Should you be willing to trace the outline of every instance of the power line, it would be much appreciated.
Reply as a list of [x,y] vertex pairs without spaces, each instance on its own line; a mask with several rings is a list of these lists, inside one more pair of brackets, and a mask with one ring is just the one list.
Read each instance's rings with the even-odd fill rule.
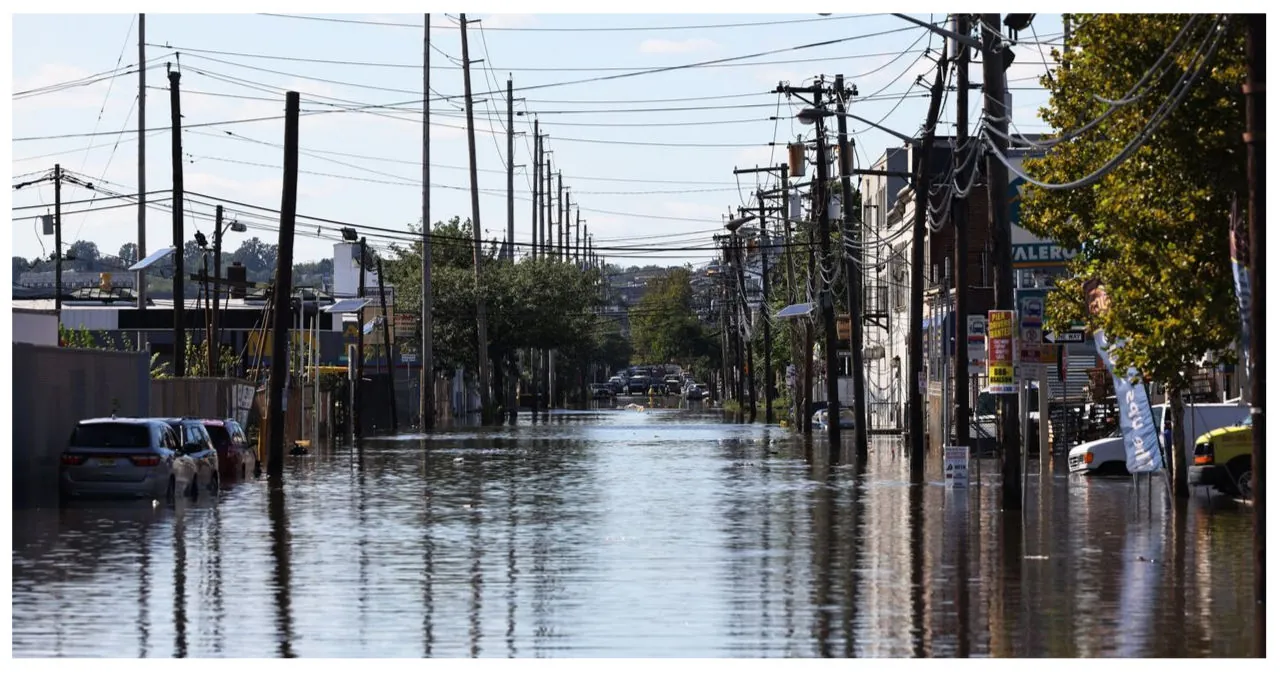
[[[850,15],[767,21],[693,25],[661,26],[569,27],[494,27],[489,30],[521,32],[648,32],[682,30],[697,30],[754,27],[765,27],[781,25],[845,20],[883,16],[882,14],[873,14],[859,15]],[[422,29],[424,24],[418,23],[373,21],[272,13],[260,13],[270,17],[359,25],[412,28]],[[457,30],[457,26],[446,26],[432,25],[431,30]]]

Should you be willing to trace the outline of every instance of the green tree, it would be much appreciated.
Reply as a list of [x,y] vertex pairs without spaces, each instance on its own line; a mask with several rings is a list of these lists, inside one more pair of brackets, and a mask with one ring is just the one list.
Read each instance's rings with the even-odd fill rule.
[[[1029,189],[1023,198],[1022,223],[1030,231],[1081,251],[1048,299],[1047,328],[1064,329],[1072,321],[1085,321],[1114,339],[1128,339],[1117,355],[1118,368],[1134,367],[1148,379],[1166,383],[1175,423],[1172,459],[1177,496],[1187,496],[1181,393],[1187,390],[1194,370],[1205,355],[1220,357],[1236,335],[1239,326],[1228,255],[1228,224],[1233,195],[1245,195],[1243,143],[1244,22],[1228,21],[1222,44],[1187,97],[1133,156],[1090,187],[1068,190]],[[1096,15],[1079,20],[1065,56],[1055,51],[1056,76],[1041,78],[1051,98],[1040,116],[1058,133],[1079,129],[1109,108],[1101,99],[1122,100],[1174,40],[1190,15]],[[1094,129],[1025,164],[1030,175],[1042,181],[1061,184],[1089,175],[1121,151],[1172,93],[1175,81],[1196,64],[1193,54],[1211,29],[1211,20],[1203,16],[1175,55],[1175,68],[1152,80],[1150,91],[1118,109]],[[1099,316],[1088,317],[1082,285],[1091,280],[1103,285],[1111,301]]]
[[673,268],[647,282],[645,293],[629,314],[633,346],[637,359],[648,364],[687,363],[712,355],[718,349],[694,311],[693,294],[691,285],[692,271],[686,268]]

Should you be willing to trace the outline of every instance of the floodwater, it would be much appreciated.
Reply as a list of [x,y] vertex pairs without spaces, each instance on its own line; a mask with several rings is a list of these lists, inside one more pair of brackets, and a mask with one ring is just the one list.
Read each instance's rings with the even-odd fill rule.
[[784,429],[728,424],[715,414],[654,410],[567,413],[509,426],[367,440],[359,451],[343,447],[289,459],[283,490],[271,490],[265,480],[232,485],[191,505],[79,504],[14,512],[12,651],[15,656],[229,657],[568,657],[1249,656],[1253,648],[1251,513],[1230,502],[1197,500],[1175,513],[1165,507],[1162,490],[1135,500],[1131,481],[1072,477],[1051,466],[1029,480],[1024,514],[999,512],[998,465],[985,462],[966,492],[943,487],[940,462],[931,461],[924,485],[912,485],[897,441],[878,440],[865,467],[825,469],[823,443],[808,446]]

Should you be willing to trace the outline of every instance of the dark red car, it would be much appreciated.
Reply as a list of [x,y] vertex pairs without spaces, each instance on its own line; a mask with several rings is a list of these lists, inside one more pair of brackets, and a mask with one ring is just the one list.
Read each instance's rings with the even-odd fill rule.
[[256,473],[257,463],[256,448],[250,445],[242,427],[233,419],[207,419],[202,421],[210,436],[217,451],[219,471],[223,481],[243,480]]

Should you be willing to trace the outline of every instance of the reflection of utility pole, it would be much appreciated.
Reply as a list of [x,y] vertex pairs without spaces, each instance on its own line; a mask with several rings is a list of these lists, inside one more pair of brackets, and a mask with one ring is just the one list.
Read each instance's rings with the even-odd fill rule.
[[[999,14],[982,14],[980,20],[982,24],[984,113],[988,124],[993,128],[989,138],[993,147],[987,158],[988,207],[994,260],[995,309],[1014,311],[1013,284],[1014,277],[1011,261],[1011,231],[1007,197],[1009,184],[1007,167],[1001,161],[1007,152],[1008,114],[1005,103],[1007,88],[1006,76],[1000,41],[1001,23]],[[1002,506],[1008,510],[1022,509],[1021,464],[1022,447],[1019,438],[1017,397],[1002,395],[997,397],[1000,413],[999,434],[1002,457]]]
[[1252,333],[1249,349],[1252,374],[1250,397],[1253,430],[1252,451],[1252,490],[1254,525],[1255,656],[1265,659],[1265,570],[1265,426],[1264,422],[1265,402],[1265,176],[1265,48],[1266,18],[1264,14],[1250,14],[1247,19],[1246,48],[1247,73],[1246,96],[1246,151],[1249,193],[1249,283],[1252,295],[1249,320]]

